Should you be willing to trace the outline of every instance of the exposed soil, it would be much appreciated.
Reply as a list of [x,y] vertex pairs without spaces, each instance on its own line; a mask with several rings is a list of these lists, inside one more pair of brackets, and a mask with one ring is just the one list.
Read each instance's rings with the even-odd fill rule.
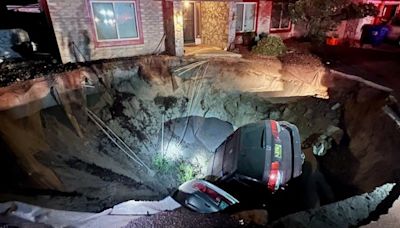
[[[85,75],[95,88],[61,93],[62,101],[59,105],[33,112],[31,104],[23,104],[16,118],[14,110],[1,112],[0,133],[3,142],[2,151],[7,153],[4,157],[19,165],[21,169],[10,170],[14,178],[7,178],[8,184],[1,186],[2,195],[0,200],[22,200],[48,207],[75,210],[98,211],[128,199],[160,199],[171,193],[183,181],[182,177],[189,173],[180,173],[182,165],[190,170],[205,170],[213,149],[209,145],[218,145],[230,131],[217,123],[225,123],[236,128],[245,124],[265,119],[287,120],[298,126],[307,160],[301,178],[292,181],[287,190],[276,195],[274,205],[284,205],[270,214],[273,219],[294,212],[319,206],[372,190],[377,186],[394,180],[399,171],[396,167],[400,159],[397,153],[399,132],[393,121],[382,110],[388,103],[389,93],[330,74],[312,54],[292,53],[280,59],[275,58],[262,61],[229,59],[215,59],[183,75],[171,74],[170,69],[176,69],[178,65],[192,62],[188,60],[183,61],[169,57],[145,57],[136,61],[119,60],[93,63],[89,70],[79,68],[64,75]],[[154,171],[155,176],[124,154],[96,125],[88,121],[85,111],[86,106],[91,110],[130,147],[140,160]],[[16,194],[16,189],[26,193],[31,188],[76,194],[63,196],[51,193],[35,197],[28,197],[24,194]],[[166,140],[166,150],[161,150],[161,127],[164,123],[166,136],[175,139],[175,145]],[[324,144],[328,153],[322,157],[314,157],[313,146]],[[159,162],[160,154],[170,160]],[[71,81],[72,87],[82,80]],[[201,177],[205,171],[199,171],[196,176]],[[213,134],[220,134],[221,138],[209,136]],[[143,224],[156,221],[148,221],[143,217]],[[327,97],[331,99],[321,99],[315,97]],[[91,95],[82,96],[83,92]]]

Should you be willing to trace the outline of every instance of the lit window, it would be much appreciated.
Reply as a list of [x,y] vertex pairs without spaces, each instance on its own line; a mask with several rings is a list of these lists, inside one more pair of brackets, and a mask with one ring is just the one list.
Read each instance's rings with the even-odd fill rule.
[[139,38],[136,3],[135,1],[119,1],[113,2],[95,1],[91,1],[92,12],[93,19],[95,26],[96,36],[98,41],[123,40],[137,39]]
[[272,6],[271,25],[271,29],[272,31],[277,30],[286,30],[290,28],[290,23],[289,8],[289,4],[286,0],[285,2],[281,1],[273,1]]
[[256,8],[256,3],[236,3],[236,32],[250,32],[255,31]]

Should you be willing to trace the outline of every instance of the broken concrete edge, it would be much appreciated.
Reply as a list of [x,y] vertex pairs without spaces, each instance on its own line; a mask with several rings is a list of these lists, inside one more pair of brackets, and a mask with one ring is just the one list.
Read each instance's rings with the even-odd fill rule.
[[334,228],[339,227],[346,227],[357,226],[362,221],[368,218],[371,213],[375,211],[380,204],[387,198],[396,184],[392,183],[388,183],[374,189],[374,191],[353,197],[317,208],[304,211],[288,215],[272,223],[270,227],[304,227],[311,228],[330,227]]
[[[84,88],[86,92],[92,93],[98,90],[101,86],[96,89],[96,84],[104,83],[109,84],[112,78],[104,78],[98,75],[98,68],[131,68],[136,66],[140,68],[143,63],[154,64],[155,60],[163,62],[173,69],[175,65],[185,69],[185,64],[189,63],[189,65],[212,61],[216,62],[225,60],[230,61],[237,61],[250,63],[256,61],[247,59],[222,57],[218,58],[209,58],[205,61],[198,58],[183,57],[179,58],[174,58],[166,56],[146,56],[141,58],[136,58],[132,63],[131,59],[117,59],[101,62],[93,62],[92,65],[86,65],[74,70],[53,74],[52,78],[42,77],[10,85],[10,86],[0,88],[0,111],[8,110],[18,106],[22,106],[28,103],[39,102],[39,106],[49,107],[55,105],[53,100],[47,97],[51,92],[51,88],[56,88],[63,93],[73,90]],[[358,76],[348,74],[331,69],[330,71],[333,75],[355,81],[386,92],[392,92],[392,89],[364,79]],[[302,87],[302,84],[311,84],[307,87],[313,87],[316,82],[319,86],[326,87],[322,85],[322,81],[308,83],[298,79],[282,78],[277,78],[271,77],[271,81],[278,80],[283,80],[288,88]],[[310,88],[304,88],[302,92],[304,96],[313,96],[317,98],[329,98],[327,92],[316,90],[314,91]],[[252,88],[251,92],[265,92],[267,96],[276,97],[286,95],[279,90],[275,91],[268,90],[267,92],[263,86],[262,88]],[[112,70],[118,72],[118,69]],[[277,76],[272,73],[271,76]],[[43,102],[37,101],[43,99]],[[286,94],[288,97],[290,94]],[[116,62],[117,66],[114,65]]]
[[393,92],[393,89],[381,85],[371,81],[365,79],[360,77],[360,76],[353,75],[330,69],[330,72],[336,76],[340,76],[348,79],[360,82],[376,89],[381,90],[387,92]]
[[399,226],[400,216],[400,198],[396,198],[391,207],[386,214],[381,215],[376,221],[373,221],[366,225],[361,226],[361,227],[366,228],[377,228],[375,227],[389,228],[393,227],[394,228]]
[[126,225],[129,221],[137,218],[143,216],[151,215],[167,211],[172,211],[182,206],[169,196],[159,201],[138,201],[132,200],[123,202],[101,212],[97,213],[59,210],[41,207],[21,202],[15,201],[0,203],[0,216],[12,216],[35,223],[45,224],[56,227],[85,227],[96,224],[102,224],[103,227],[107,227],[108,223],[112,222],[121,226]]

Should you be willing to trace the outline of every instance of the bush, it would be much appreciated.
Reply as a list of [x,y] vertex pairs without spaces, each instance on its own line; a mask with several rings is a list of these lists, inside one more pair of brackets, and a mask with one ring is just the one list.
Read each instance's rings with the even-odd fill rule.
[[163,172],[168,172],[166,171],[170,170],[171,166],[170,162],[162,155],[159,153],[157,153],[154,158],[153,163],[157,170]]
[[178,176],[179,174],[179,180],[183,183],[190,180],[194,179],[196,177],[197,173],[191,164],[182,162],[179,166],[179,171]]
[[280,37],[272,36],[267,36],[258,41],[257,45],[253,47],[252,52],[256,54],[264,55],[269,56],[278,56],[284,54],[286,51],[286,47],[281,38]]

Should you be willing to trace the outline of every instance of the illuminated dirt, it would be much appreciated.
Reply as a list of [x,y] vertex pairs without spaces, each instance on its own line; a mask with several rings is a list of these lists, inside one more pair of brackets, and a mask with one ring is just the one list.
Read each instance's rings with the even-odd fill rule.
[[[134,199],[161,199],[170,193],[186,178],[203,177],[213,150],[235,129],[245,124],[264,119],[286,120],[296,124],[300,131],[303,149],[307,156],[302,177],[288,187],[286,200],[301,199],[293,202],[293,207],[277,212],[275,217],[333,202],[358,194],[371,191],[376,187],[395,179],[400,158],[397,154],[399,131],[394,120],[384,112],[384,106],[397,113],[397,104],[391,98],[388,90],[328,72],[317,60],[302,58],[303,62],[293,61],[293,57],[279,60],[274,58],[261,60],[231,59],[213,59],[183,73],[179,68],[198,60],[159,56],[97,63],[68,72],[52,76],[53,80],[41,79],[19,83],[0,89],[0,119],[2,178],[7,184],[1,185],[1,201],[19,200],[54,208],[87,211],[98,211],[125,200]],[[92,111],[117,135],[122,139],[151,171],[129,158],[87,117],[86,107]],[[312,153],[312,147],[325,142],[327,153],[322,157],[315,157]]]

